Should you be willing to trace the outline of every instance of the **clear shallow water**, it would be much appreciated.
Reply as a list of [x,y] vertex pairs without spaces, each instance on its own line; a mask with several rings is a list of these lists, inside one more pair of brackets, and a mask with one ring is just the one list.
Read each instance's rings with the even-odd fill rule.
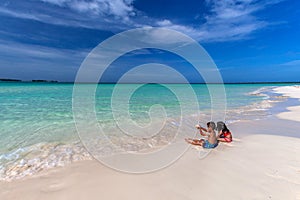
[[[50,167],[61,166],[67,163],[91,158],[81,144],[79,140],[73,118],[72,107],[73,84],[23,83],[0,83],[0,179],[7,180],[24,176]],[[164,107],[167,115],[166,129],[163,134],[156,138],[144,139],[139,140],[120,134],[115,128],[111,105],[111,97],[115,84],[101,84],[98,88],[95,96],[96,102],[95,108],[98,121],[102,128],[111,135],[110,139],[122,146],[127,150],[138,151],[166,144],[174,137],[172,133],[179,121],[181,114],[180,103],[175,95],[185,95],[187,85],[181,84],[172,84],[178,93],[174,94],[164,86],[153,84],[141,85],[130,98],[128,106],[131,119],[141,126],[145,126],[151,121],[148,112],[152,105],[159,104]],[[230,84],[225,86],[227,99],[226,122],[231,123],[239,120],[258,119],[266,116],[273,100],[269,98],[267,91],[275,85],[243,84]],[[206,85],[198,84],[193,84],[192,87],[196,94],[200,106],[199,110],[185,110],[186,117],[185,122],[191,125],[191,131],[198,120],[204,123],[210,119],[211,99]],[[123,90],[136,86],[132,84],[124,84],[120,86]],[[123,99],[121,93],[117,100],[121,104]],[[211,87],[220,87],[218,84]]]

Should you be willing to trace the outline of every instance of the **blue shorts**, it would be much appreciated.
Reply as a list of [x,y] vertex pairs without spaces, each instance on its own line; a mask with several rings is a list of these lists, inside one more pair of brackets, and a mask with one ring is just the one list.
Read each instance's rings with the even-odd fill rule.
[[209,141],[207,140],[205,140],[203,146],[203,148],[208,148],[206,149],[214,148],[218,146],[218,142],[217,142],[214,144],[209,143]]

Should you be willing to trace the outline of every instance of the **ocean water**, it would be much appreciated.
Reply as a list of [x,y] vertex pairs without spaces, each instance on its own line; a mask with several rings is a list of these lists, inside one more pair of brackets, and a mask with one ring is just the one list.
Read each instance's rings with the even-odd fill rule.
[[[42,170],[57,166],[64,166],[65,164],[81,160],[92,159],[82,144],[78,135],[73,117],[72,100],[74,101],[73,92],[73,84],[47,83],[9,83],[1,82],[0,88],[0,180],[10,180],[30,175]],[[193,130],[195,125],[199,122],[203,124],[211,118],[213,101],[217,104],[213,111],[215,113],[224,113],[222,105],[218,106],[218,97],[211,94],[208,88],[220,88],[222,85],[214,85],[194,84],[190,85],[180,84],[161,85],[157,84],[140,85],[136,84],[102,84],[97,87],[95,95],[95,103],[94,108],[97,118],[97,122],[114,143],[123,147],[129,151],[142,151],[168,144],[173,137],[172,133],[182,121]],[[256,84],[229,84],[225,86],[226,104],[226,115],[224,119],[229,125],[240,120],[256,120],[266,117],[270,114],[268,110],[276,100],[270,93],[271,89],[282,85]],[[144,127],[151,122],[159,124],[162,116],[160,112],[163,106],[165,120],[163,134],[146,138],[151,132],[142,133],[142,137],[132,137],[129,125],[126,134],[122,134],[116,124],[115,117],[124,122],[129,118],[140,127]],[[133,88],[138,88],[131,94],[129,99],[126,91],[130,91]],[[188,87],[192,88],[195,96],[189,96]],[[153,105],[159,105],[153,112],[149,114],[149,110],[153,109]],[[195,98],[199,106],[197,108],[190,106],[195,103]],[[120,93],[114,93],[117,85]],[[79,87],[90,87],[87,83]],[[126,114],[120,109],[126,108]],[[184,99],[184,102],[180,101],[180,97]]]

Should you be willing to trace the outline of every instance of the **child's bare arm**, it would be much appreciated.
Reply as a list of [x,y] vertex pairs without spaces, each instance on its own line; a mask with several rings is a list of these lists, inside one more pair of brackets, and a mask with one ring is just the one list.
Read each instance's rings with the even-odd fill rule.
[[199,128],[206,132],[207,132],[209,131],[205,128],[201,127]]
[[[200,129],[200,134],[203,136],[209,136],[209,134],[203,132],[203,130],[204,128],[200,127],[199,131]],[[206,130],[207,129],[205,129],[205,130]]]
[[222,131],[221,129],[217,136],[219,138],[222,133]]
[[199,129],[201,135],[204,136],[209,136],[209,134],[203,132],[203,131],[208,132],[207,129],[204,128],[199,125],[194,126],[198,129]]

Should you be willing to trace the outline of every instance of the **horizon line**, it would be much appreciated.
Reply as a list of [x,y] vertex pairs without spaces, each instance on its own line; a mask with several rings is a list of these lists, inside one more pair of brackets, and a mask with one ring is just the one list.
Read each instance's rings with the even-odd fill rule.
[[300,83],[300,81],[259,81],[239,82],[207,82],[209,83],[203,82],[191,82],[187,83],[177,82],[124,82],[120,83],[116,82],[85,82],[67,81],[47,80],[40,79],[26,80],[14,79],[4,78],[0,78],[0,82],[12,82],[31,83],[50,83],[73,84],[272,84],[277,83],[275,84],[282,83]]

